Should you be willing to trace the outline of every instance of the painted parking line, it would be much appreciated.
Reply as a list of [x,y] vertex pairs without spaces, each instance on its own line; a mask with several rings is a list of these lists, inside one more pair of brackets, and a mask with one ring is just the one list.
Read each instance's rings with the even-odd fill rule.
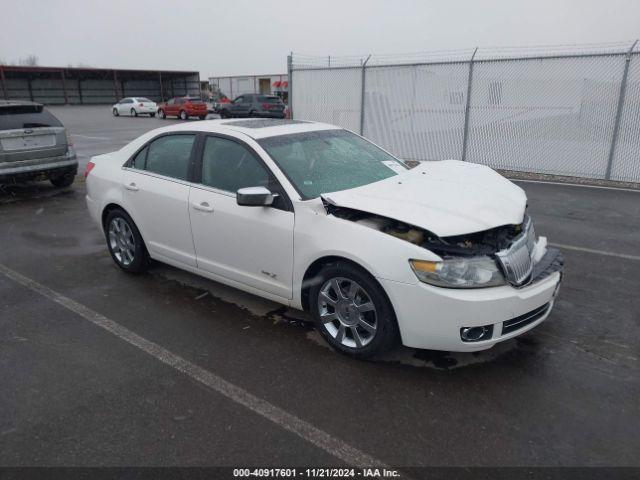
[[511,181],[517,183],[533,183],[560,186],[578,187],[607,190],[622,191],[640,193],[640,189],[617,187],[606,186],[596,185],[580,184],[576,183],[568,183],[556,181],[533,180],[512,178],[506,177]]
[[1,264],[0,272],[13,281],[45,297],[144,352],[163,363],[197,381],[229,399],[316,446],[349,465],[360,467],[388,468],[384,463],[292,414],[254,395],[217,375],[194,364],[151,341],[140,336],[112,320],[73,300]]
[[107,137],[91,136],[83,135],[73,133],[75,134],[70,134],[74,137],[77,137],[86,139],[99,140],[110,140],[112,139]]
[[614,257],[632,260],[640,261],[640,256],[631,255],[614,252],[600,250],[588,248],[569,245],[554,243],[549,243],[549,245],[563,249],[576,251],[595,254]]

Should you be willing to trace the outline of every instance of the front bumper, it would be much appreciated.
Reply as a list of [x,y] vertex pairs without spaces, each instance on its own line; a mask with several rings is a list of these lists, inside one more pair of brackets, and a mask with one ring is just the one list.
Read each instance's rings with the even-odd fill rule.
[[[435,287],[424,283],[409,284],[379,279],[394,306],[403,344],[409,347],[438,350],[469,352],[487,349],[499,342],[519,335],[535,327],[547,318],[552,308],[562,276],[563,260],[560,251],[550,248],[535,266],[532,283],[520,289],[509,286],[475,289],[451,289]],[[492,335],[489,339],[476,342],[463,342],[459,332],[463,328],[493,325]],[[503,332],[504,322],[512,325]]]

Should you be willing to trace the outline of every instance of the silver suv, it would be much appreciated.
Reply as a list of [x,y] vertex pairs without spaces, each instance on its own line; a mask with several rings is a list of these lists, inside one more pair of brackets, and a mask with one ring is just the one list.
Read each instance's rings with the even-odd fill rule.
[[72,184],[78,168],[76,156],[66,130],[59,120],[41,104],[21,101],[0,101],[0,183],[14,183],[32,180],[50,180],[53,185],[59,187],[66,187]]

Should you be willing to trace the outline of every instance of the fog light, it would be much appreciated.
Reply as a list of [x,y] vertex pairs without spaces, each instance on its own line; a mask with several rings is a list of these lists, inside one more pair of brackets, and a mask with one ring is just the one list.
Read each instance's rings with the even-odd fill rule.
[[470,327],[464,327],[460,329],[460,334],[462,341],[467,342],[477,342],[483,340],[491,338],[493,330],[493,325],[486,325],[488,326]]

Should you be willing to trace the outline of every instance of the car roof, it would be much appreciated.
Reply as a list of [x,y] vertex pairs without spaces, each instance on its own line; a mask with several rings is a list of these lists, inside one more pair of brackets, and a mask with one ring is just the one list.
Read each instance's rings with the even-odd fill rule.
[[0,107],[19,106],[43,106],[43,104],[36,102],[29,101],[13,100],[0,100]]
[[280,119],[271,119],[255,118],[257,119],[215,120],[206,120],[173,125],[164,129],[165,132],[186,130],[193,131],[203,131],[213,133],[229,134],[240,133],[245,135],[254,139],[259,139],[290,134],[326,130],[332,130],[341,129],[341,127],[323,123],[307,121]]

